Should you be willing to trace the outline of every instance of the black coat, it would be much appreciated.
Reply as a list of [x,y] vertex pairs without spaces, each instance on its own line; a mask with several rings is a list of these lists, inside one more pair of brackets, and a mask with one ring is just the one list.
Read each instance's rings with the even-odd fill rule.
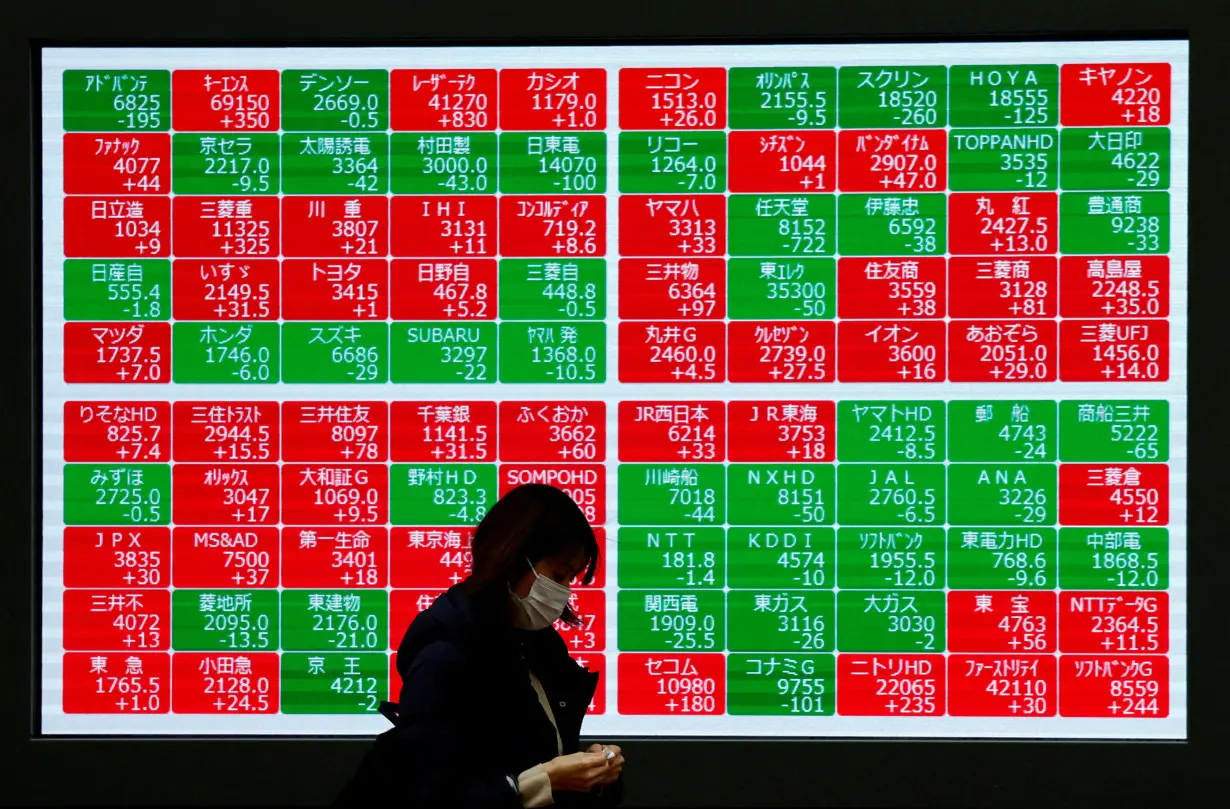
[[[565,755],[579,750],[581,724],[597,687],[598,674],[589,672],[573,661],[562,638],[553,627],[531,633],[476,618],[470,598],[457,586],[449,590],[413,620],[398,649],[397,667],[404,681],[399,702],[380,706],[395,726],[380,736],[334,805],[370,805],[387,800],[400,807],[474,807],[478,809],[520,809],[521,802],[509,781],[525,770],[558,756],[555,732],[530,681],[526,668],[536,673],[551,704]],[[554,792],[556,806],[605,807],[617,805],[622,797],[622,781],[594,794]]]

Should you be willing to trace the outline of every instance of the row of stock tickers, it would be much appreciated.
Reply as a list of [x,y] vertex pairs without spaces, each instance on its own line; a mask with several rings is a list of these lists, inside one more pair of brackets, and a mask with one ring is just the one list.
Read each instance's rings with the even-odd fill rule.
[[[573,589],[582,626],[559,628],[578,660],[617,679],[589,707],[595,715],[713,716],[1164,717],[1168,715],[1171,403],[1136,384],[1170,379],[1171,64],[1162,62],[824,67],[66,70],[63,75],[63,563],[63,709],[64,713],[369,714],[400,690],[394,650],[411,619],[468,572],[470,531],[503,491],[530,480],[554,483],[573,495],[612,553],[593,584]],[[1010,400],[984,391],[1015,383],[1099,383],[1106,398],[1064,395],[1054,386]],[[945,396],[891,398],[905,383],[969,383]],[[826,395],[830,383],[885,383],[885,398]],[[409,383],[396,394],[363,395],[358,383]],[[494,384],[537,384],[538,395],[498,395]],[[91,395],[137,382],[141,397]]]

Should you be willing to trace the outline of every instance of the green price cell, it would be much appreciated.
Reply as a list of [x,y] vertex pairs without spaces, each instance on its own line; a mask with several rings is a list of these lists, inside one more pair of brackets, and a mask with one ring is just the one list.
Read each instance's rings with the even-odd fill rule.
[[942,461],[945,456],[945,409],[943,401],[868,401],[846,400],[838,403],[838,461]]
[[1126,128],[1064,128],[1061,137],[1061,185],[1066,190],[1143,190],[1166,189],[1170,184],[1170,129],[1162,127]]
[[727,307],[730,319],[774,320],[833,319],[836,313],[836,260],[831,258],[776,259],[768,258],[733,258],[728,261]]
[[943,255],[946,248],[946,222],[947,196],[939,194],[890,195],[842,194],[838,206],[839,228],[838,251],[844,255]]
[[63,76],[63,126],[67,132],[167,131],[170,127],[170,70],[65,70]]
[[619,136],[619,189],[621,193],[720,193],[726,190],[726,138],[724,132],[695,131],[691,132],[621,132]]
[[858,129],[897,128],[939,128],[947,125],[948,91],[948,70],[942,66],[860,66],[838,68],[838,127]]
[[382,651],[389,647],[388,628],[388,592],[382,589],[358,590],[284,590],[281,595],[282,625],[282,649],[290,651],[362,652]]
[[834,587],[833,572],[835,545],[833,528],[786,528],[769,526],[729,527],[727,544],[729,562],[728,571],[729,586],[733,588],[784,590],[826,589]]
[[618,579],[621,587],[650,589],[719,588],[725,585],[726,557],[726,538],[724,529],[719,527],[689,528],[656,527],[650,528],[633,528],[619,527]]
[[973,527],[949,529],[948,585],[953,589],[1053,589],[1056,585],[1056,532],[1054,528],[1018,528]]
[[1004,462],[1025,461],[1044,462],[1056,460],[1057,422],[1057,405],[1052,400],[1032,400],[1026,401],[996,400],[992,401],[951,401],[948,406],[949,440],[948,457],[950,461],[981,462]]
[[310,133],[284,135],[282,139],[282,190],[288,194],[385,194],[389,189],[388,135],[381,132],[359,135],[345,135]]
[[601,132],[561,134],[557,133],[505,133],[499,137],[499,191],[508,194],[600,194],[606,191],[606,134]]
[[1169,403],[1165,400],[1082,400],[1060,402],[1060,435],[1059,460],[1067,462],[1165,462],[1169,460]]
[[177,322],[172,325],[173,381],[177,383],[273,383],[279,381],[280,355],[280,336],[278,323]]
[[277,590],[211,590],[177,589],[172,592],[172,648],[176,651],[249,651],[276,650],[279,646],[279,599]]
[[728,201],[729,252],[735,256],[800,256],[832,256],[836,249],[836,195],[794,195],[790,196],[732,195]]
[[835,492],[835,473],[833,464],[730,464],[727,471],[729,498],[728,522],[733,525],[775,525],[808,526],[830,524],[834,521],[836,501]]
[[64,262],[64,318],[71,321],[125,321],[168,320],[171,312],[171,272],[169,260],[140,259],[69,259]]
[[838,464],[838,522],[845,525],[890,526],[941,524],[945,521],[945,467],[939,463],[897,464],[847,464]]
[[497,187],[497,142],[495,133],[472,132],[459,134],[419,133],[393,133],[391,142],[392,190],[394,194],[495,194]]
[[836,124],[835,112],[837,73],[834,67],[748,67],[729,69],[729,126],[734,129],[771,130],[802,129],[832,129]]
[[1066,589],[1093,590],[1164,590],[1168,588],[1169,548],[1169,534],[1166,528],[1115,527],[1111,528],[1061,528],[1059,532],[1059,587]]
[[413,322],[392,324],[390,343],[390,380],[395,383],[489,383],[495,381],[497,368],[497,325],[493,322]]
[[383,322],[312,323],[307,322],[287,322],[282,325],[283,357],[282,381],[288,383],[313,383],[330,384],[387,382],[388,376],[388,324]]
[[1002,525],[1029,526],[1050,524],[1057,522],[1057,467],[1052,464],[963,464],[951,464],[948,468],[948,484],[950,495],[948,519],[952,525]]
[[283,70],[282,75],[282,128],[284,132],[325,131],[385,131],[388,127],[389,77],[388,70]]
[[727,710],[730,715],[791,716],[833,716],[835,708],[835,656],[831,654],[730,654],[727,658]]
[[1059,139],[1055,129],[1006,129],[1002,130],[955,130],[950,133],[948,164],[948,187],[954,191],[1052,191],[1058,189],[1059,157]]
[[1058,122],[1059,72],[1057,65],[1037,64],[1015,65],[964,65],[951,67],[949,72],[950,102],[950,122],[953,127],[1057,126]]
[[276,194],[280,189],[279,178],[281,174],[279,135],[272,133],[255,133],[246,135],[178,133],[172,136],[172,190],[177,194],[220,195],[247,194]]
[[570,324],[548,323],[506,322],[499,325],[499,380],[503,383],[603,383],[606,379],[606,327],[604,323],[580,322]]
[[721,651],[725,646],[726,605],[724,592],[701,590],[688,592],[621,590],[617,596],[620,651],[666,652],[692,652]]
[[581,258],[577,259],[504,259],[499,262],[499,315],[502,320],[604,320],[606,311],[606,263],[604,259]]
[[946,558],[944,528],[846,528],[842,527],[837,532],[838,553],[837,586],[843,589],[942,589],[945,585]]
[[833,591],[777,591],[739,590],[727,594],[728,648],[733,651],[775,652],[833,652],[835,632],[835,604]]
[[168,525],[171,518],[171,472],[168,464],[65,464],[64,469],[64,522],[68,525]]
[[1160,191],[1135,193],[1060,193],[1060,252],[1067,254],[1091,254],[1098,255],[1166,253],[1169,249],[1170,221],[1169,192]]
[[484,517],[497,498],[497,477],[495,464],[437,465],[392,464],[390,471],[390,522],[395,525],[431,525],[435,526],[474,525]]
[[946,643],[946,597],[944,592],[936,590],[909,591],[899,590],[865,591],[839,590],[837,596],[838,645],[841,652],[936,652],[944,650]]
[[620,524],[636,526],[690,526],[723,525],[726,513],[725,468],[720,464],[702,464],[683,466],[623,463],[618,466],[618,518]]
[[378,714],[379,704],[389,693],[389,658],[384,652],[352,653],[339,652],[313,653],[284,652],[281,656],[281,711],[286,714]]

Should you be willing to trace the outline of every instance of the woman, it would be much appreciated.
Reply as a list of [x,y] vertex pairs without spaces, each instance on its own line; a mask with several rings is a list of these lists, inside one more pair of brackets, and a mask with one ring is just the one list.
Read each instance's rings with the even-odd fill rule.
[[400,645],[396,664],[404,682],[398,703],[380,706],[396,727],[381,735],[336,803],[365,805],[388,799],[400,806],[478,807],[613,806],[622,798],[623,754],[617,746],[594,745],[578,753],[581,724],[596,689],[598,676],[576,665],[553,624],[558,620],[574,624],[579,620],[568,606],[571,581],[592,582],[600,551],[593,531],[579,508],[566,493],[546,485],[531,484],[513,489],[495,504],[476,529],[472,542],[473,572],[414,619]]

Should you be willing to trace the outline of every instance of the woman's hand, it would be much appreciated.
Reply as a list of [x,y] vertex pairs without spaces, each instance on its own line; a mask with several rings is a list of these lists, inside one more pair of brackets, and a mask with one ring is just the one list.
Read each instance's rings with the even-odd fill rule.
[[597,753],[591,746],[590,751],[561,756],[546,762],[543,766],[550,780],[552,791],[588,792],[607,783],[609,765],[615,760],[609,761],[599,745]]
[[595,744],[588,749],[587,753],[599,753],[606,757],[608,751],[613,754],[608,760],[607,770],[603,775],[600,785],[604,786],[619,780],[625,760],[620,747],[613,745],[603,745]]

